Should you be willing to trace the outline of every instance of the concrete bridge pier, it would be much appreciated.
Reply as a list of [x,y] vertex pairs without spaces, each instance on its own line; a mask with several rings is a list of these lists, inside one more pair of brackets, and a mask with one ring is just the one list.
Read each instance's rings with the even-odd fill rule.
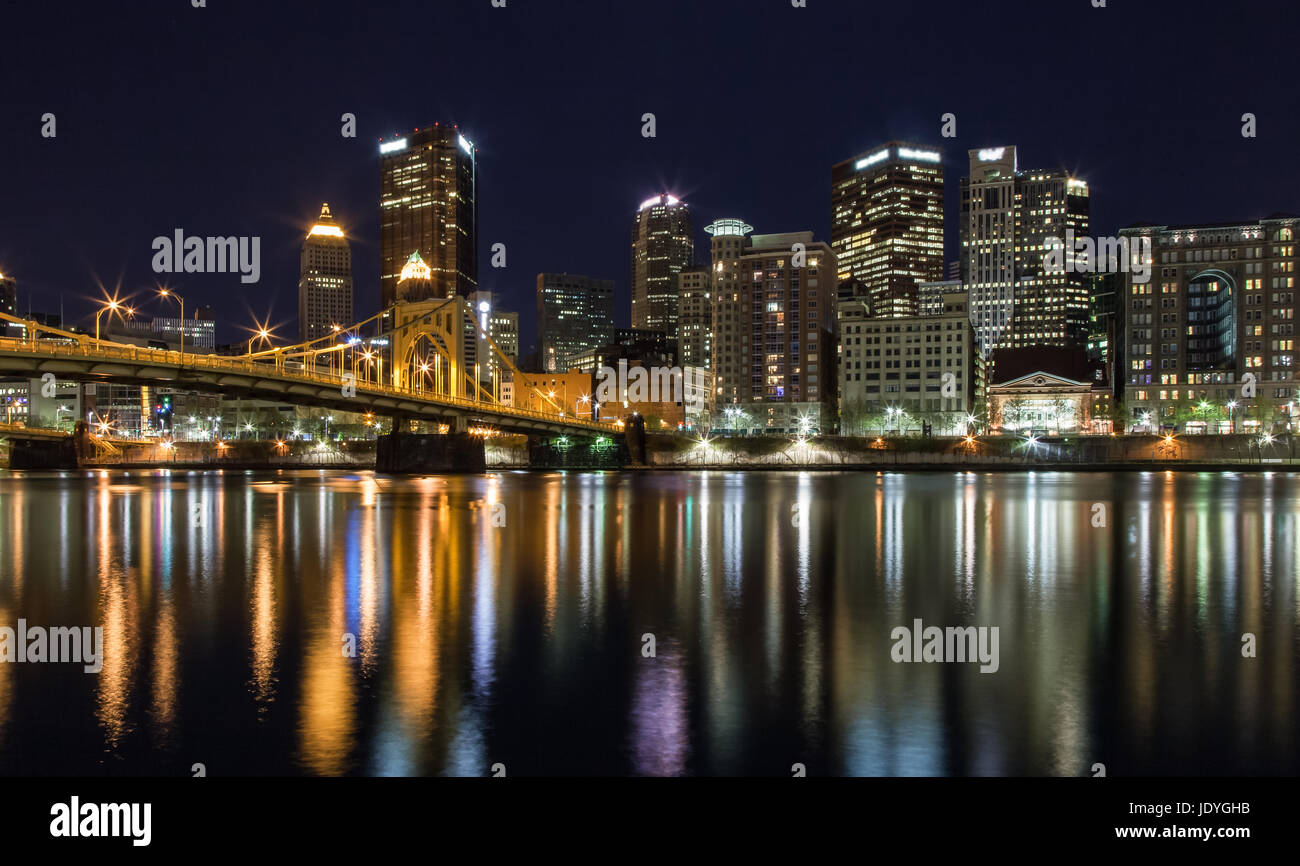
[[11,469],[39,471],[64,470],[76,471],[87,460],[92,450],[89,440],[88,429],[85,421],[77,421],[72,436],[59,438],[22,438],[20,434],[10,436],[10,456],[9,465]]
[[536,434],[528,436],[528,459],[530,467],[546,469],[622,469],[631,462],[627,442],[623,436],[593,435],[583,435]]
[[[458,425],[452,424],[448,434],[431,434],[396,432],[378,436],[376,444],[376,472],[388,474],[482,473],[486,471],[486,457],[484,439],[456,429]],[[395,419],[394,431],[402,430]]]

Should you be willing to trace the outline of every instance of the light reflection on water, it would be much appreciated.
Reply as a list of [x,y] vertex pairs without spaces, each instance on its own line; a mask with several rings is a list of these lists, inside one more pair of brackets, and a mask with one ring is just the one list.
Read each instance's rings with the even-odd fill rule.
[[[299,471],[279,474],[0,474],[0,625],[101,625],[106,656],[99,676],[72,665],[0,663],[0,772],[8,774],[186,774],[199,761],[213,774],[484,774],[498,761],[512,774],[786,774],[799,762],[813,775],[1084,775],[1099,761],[1113,774],[1297,774],[1300,495],[1289,474],[520,473],[405,479]],[[976,665],[893,663],[890,632],[917,619],[936,626],[998,626],[1000,671],[981,675]],[[1244,632],[1257,636],[1257,658],[1241,657]],[[1105,527],[1094,526],[1095,504],[1104,504]]]

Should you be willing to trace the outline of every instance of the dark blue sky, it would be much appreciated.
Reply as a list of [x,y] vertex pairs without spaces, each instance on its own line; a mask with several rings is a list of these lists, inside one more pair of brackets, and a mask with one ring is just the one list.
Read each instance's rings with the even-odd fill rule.
[[[743,217],[761,232],[813,229],[821,240],[829,234],[829,167],[892,137],[944,145],[948,181],[948,258],[956,257],[958,187],[968,148],[1016,144],[1023,168],[1065,166],[1091,182],[1094,233],[1107,234],[1135,221],[1212,222],[1300,211],[1295,45],[1300,4],[1271,0],[1115,0],[1098,10],[1087,0],[809,0],[805,9],[784,0],[510,0],[503,10],[484,0],[329,2],[325,0],[211,0],[200,10],[187,0],[4,4],[0,23],[0,270],[19,278],[21,308],[57,309],[61,292],[69,317],[87,316],[97,280],[140,294],[153,283],[151,241],[180,227],[196,235],[256,235],[262,237],[262,279],[250,286],[229,275],[180,275],[168,280],[194,303],[215,305],[221,341],[238,339],[253,314],[270,316],[292,336],[301,235],[326,200],[352,237],[358,313],[368,315],[378,303],[378,137],[435,121],[458,124],[480,151],[480,280],[521,313],[524,348],[533,340],[535,274],[562,270],[615,279],[620,324],[628,315],[629,225],[636,204],[663,190],[690,202],[699,227],[719,216]],[[507,243],[508,269],[489,268],[490,246]],[[940,115],[957,114],[958,138],[940,140]],[[344,111],[358,115],[358,138],[339,135]],[[1242,113],[1258,115],[1258,138],[1240,136]],[[44,112],[57,114],[57,139],[39,136]],[[640,117],[656,113],[658,138],[642,139]]]

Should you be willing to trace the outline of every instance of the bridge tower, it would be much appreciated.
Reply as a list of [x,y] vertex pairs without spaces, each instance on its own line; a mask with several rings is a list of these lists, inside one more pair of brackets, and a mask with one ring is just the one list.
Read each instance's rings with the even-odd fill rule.
[[391,308],[390,354],[392,367],[392,385],[397,388],[429,392],[455,398],[473,396],[466,377],[465,360],[467,300],[459,296],[448,299],[429,299],[414,301],[400,301]]

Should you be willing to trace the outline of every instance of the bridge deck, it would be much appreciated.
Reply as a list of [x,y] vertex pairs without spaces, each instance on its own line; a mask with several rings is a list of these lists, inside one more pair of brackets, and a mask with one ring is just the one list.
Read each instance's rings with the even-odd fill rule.
[[[239,357],[199,354],[132,346],[78,336],[76,343],[43,339],[0,338],[0,371],[38,376],[51,371],[61,378],[87,381],[111,379],[137,384],[168,385],[189,390],[205,390],[293,404],[356,412],[377,411],[381,414],[408,414],[417,419],[474,418],[512,432],[563,432],[611,435],[621,432],[615,422],[592,420],[414,389],[402,389],[373,381],[299,368],[283,363],[266,363]],[[355,386],[355,395],[347,394],[344,386]]]

